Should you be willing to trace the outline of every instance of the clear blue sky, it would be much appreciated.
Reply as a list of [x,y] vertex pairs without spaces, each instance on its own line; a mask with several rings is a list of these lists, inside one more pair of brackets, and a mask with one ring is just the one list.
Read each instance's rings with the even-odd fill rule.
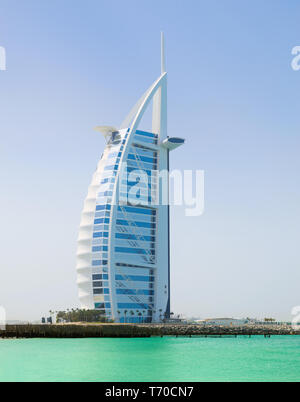
[[91,177],[104,146],[104,141],[92,128],[99,124],[120,124],[132,106],[160,72],[160,30],[165,31],[169,80],[169,135],[186,137],[187,145],[172,154],[172,168],[205,170],[205,214],[198,218],[187,218],[180,207],[172,208],[172,311],[201,317],[218,316],[272,316],[289,320],[291,308],[300,304],[300,259],[299,234],[300,230],[299,145],[300,72],[291,70],[291,49],[300,43],[300,5],[298,1],[258,0],[237,1],[195,0],[126,0],[111,1],[93,0],[1,0],[0,27],[0,44],[7,50],[7,72],[0,71],[0,123],[1,227],[0,304],[6,307],[10,319],[37,319],[50,309],[78,306],[75,266],[76,241],[82,206]]

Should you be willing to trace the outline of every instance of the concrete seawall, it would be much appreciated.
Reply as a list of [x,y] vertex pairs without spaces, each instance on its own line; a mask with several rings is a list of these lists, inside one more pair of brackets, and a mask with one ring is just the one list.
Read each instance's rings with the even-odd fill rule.
[[281,325],[260,325],[248,325],[237,327],[228,327],[195,325],[171,324],[146,324],[87,324],[80,323],[76,324],[42,325],[7,325],[6,330],[0,332],[0,338],[96,338],[116,337],[123,338],[160,336],[235,336],[245,335],[247,336],[256,335],[262,335],[266,336],[277,335],[300,335],[300,330],[296,331],[290,327]]

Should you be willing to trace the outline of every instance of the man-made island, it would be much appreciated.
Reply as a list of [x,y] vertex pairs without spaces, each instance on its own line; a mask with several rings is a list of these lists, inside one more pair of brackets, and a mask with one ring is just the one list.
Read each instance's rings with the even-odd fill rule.
[[181,324],[177,323],[171,324],[138,324],[90,323],[74,323],[70,324],[64,324],[42,325],[31,324],[23,325],[7,325],[5,330],[0,331],[0,338],[91,338],[105,338],[118,337],[122,338],[147,337],[157,336],[161,337],[166,336],[200,336],[207,337],[212,336],[216,337],[229,336],[248,336],[261,335],[267,337],[274,335],[300,335],[300,328],[296,330],[290,326],[282,324],[262,325],[255,324],[229,327],[227,326],[220,326],[192,324]]

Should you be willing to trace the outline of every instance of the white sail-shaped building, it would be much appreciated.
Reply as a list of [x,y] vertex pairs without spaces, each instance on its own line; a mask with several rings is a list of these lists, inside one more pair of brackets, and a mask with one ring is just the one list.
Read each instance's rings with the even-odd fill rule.
[[[159,172],[169,172],[169,152],[184,143],[184,139],[167,137],[167,74],[165,70],[164,51],[164,39],[162,34],[162,58],[161,75],[146,92],[130,113],[120,128],[108,127],[97,127],[105,136],[107,144],[91,182],[82,214],[78,241],[77,262],[77,280],[81,305],[83,309],[98,309],[107,317],[119,322],[157,322],[170,316],[170,219],[168,198],[169,194],[168,180],[159,180]],[[141,131],[140,121],[153,100],[152,123],[152,132]]]

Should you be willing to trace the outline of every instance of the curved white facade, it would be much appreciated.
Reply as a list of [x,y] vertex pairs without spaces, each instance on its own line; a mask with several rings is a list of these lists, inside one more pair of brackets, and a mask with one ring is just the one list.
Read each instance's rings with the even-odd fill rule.
[[[83,309],[99,309],[108,317],[118,322],[154,322],[170,316],[170,262],[169,239],[169,217],[168,192],[168,181],[158,181],[157,172],[169,170],[169,152],[185,141],[178,139],[170,140],[167,136],[167,74],[164,70],[163,60],[161,76],[153,84],[138,103],[124,123],[127,127],[119,129],[104,127],[99,128],[105,135],[107,144],[90,185],[82,214],[78,241],[77,266],[79,297]],[[139,125],[144,113],[153,99],[153,121],[151,133],[140,130]]]

